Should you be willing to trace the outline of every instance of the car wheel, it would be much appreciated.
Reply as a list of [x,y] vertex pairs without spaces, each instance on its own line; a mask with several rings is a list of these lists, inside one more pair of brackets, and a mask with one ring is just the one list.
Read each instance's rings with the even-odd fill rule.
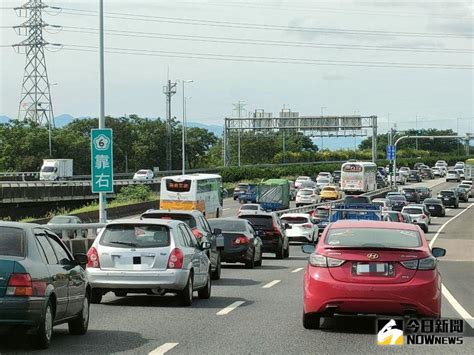
[[422,231],[423,229],[424,233],[428,233],[428,226],[424,225],[426,226],[423,226]]
[[288,258],[290,254],[290,247],[289,242],[287,247],[284,251],[284,258]]
[[118,297],[125,297],[127,296],[127,292],[123,291],[118,291],[114,292],[115,296]]
[[83,302],[83,307],[81,311],[78,315],[76,319],[68,322],[69,333],[73,335],[85,335],[88,329],[89,319],[89,296],[85,295]]
[[255,266],[259,267],[262,266],[263,253],[260,251],[259,259],[256,261],[255,262]]
[[219,280],[221,277],[221,261],[220,252],[218,252],[217,263],[216,268],[212,273],[212,280]]
[[53,323],[54,318],[52,305],[50,300],[48,300],[47,304],[42,317],[40,325],[35,336],[35,340],[37,347],[41,349],[48,349],[51,343]]
[[209,272],[206,285],[205,287],[199,290],[198,291],[198,297],[201,299],[209,299],[211,296],[211,287],[212,289],[211,280],[211,272]]
[[192,274],[191,274],[184,289],[178,292],[177,297],[180,305],[183,306],[190,306],[192,305],[193,295],[193,281]]
[[255,265],[255,250],[254,250],[250,259],[245,262],[245,268],[249,269],[253,269]]
[[102,299],[103,294],[101,290],[99,289],[92,289],[91,293],[91,297],[90,302],[93,304],[100,304]]
[[276,258],[279,259],[283,259],[284,257],[284,249],[283,244],[282,242],[280,246],[279,244],[279,247],[276,253]]
[[305,329],[320,329],[321,317],[318,313],[303,313],[303,325]]

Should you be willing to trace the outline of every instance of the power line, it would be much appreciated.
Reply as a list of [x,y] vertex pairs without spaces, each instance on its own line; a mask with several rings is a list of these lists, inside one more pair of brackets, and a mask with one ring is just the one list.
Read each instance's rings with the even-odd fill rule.
[[[302,64],[321,65],[344,66],[367,67],[413,68],[428,69],[473,69],[473,66],[465,65],[459,65],[432,63],[410,63],[371,61],[373,62],[341,60],[321,60],[301,58],[274,57],[252,56],[247,56],[227,54],[198,53],[188,52],[177,52],[139,49],[110,47],[106,49],[108,53],[127,54],[158,56],[182,58],[204,59],[208,59],[224,61],[235,61],[250,62],[271,63]],[[65,45],[64,49],[95,52],[97,48],[93,46],[77,45]]]
[[[389,31],[371,30],[345,29],[314,27],[289,26],[236,22],[221,21],[171,17],[154,16],[141,14],[130,14],[114,12],[109,12],[104,17],[119,19],[138,20],[142,21],[155,22],[184,24],[216,27],[239,28],[250,29],[273,30],[280,30],[302,32],[327,33],[350,35],[390,36],[413,37],[438,38],[473,38],[474,35],[466,33],[462,34],[450,33],[429,33],[409,32]],[[78,15],[83,16],[96,16],[97,11],[78,9],[63,7],[50,7],[54,9],[62,9],[64,14]]]
[[[220,43],[247,44],[251,45],[270,46],[295,47],[306,48],[321,48],[349,50],[380,51],[420,52],[437,53],[474,53],[474,50],[461,48],[436,48],[430,47],[426,48],[406,47],[397,47],[370,45],[359,45],[328,43],[299,42],[291,41],[280,41],[261,39],[250,39],[230,37],[201,36],[193,35],[184,35],[165,33],[159,33],[136,31],[114,30],[105,30],[108,35],[127,37],[154,38],[175,40]],[[73,33],[97,34],[98,29],[86,27],[63,26],[63,31]]]

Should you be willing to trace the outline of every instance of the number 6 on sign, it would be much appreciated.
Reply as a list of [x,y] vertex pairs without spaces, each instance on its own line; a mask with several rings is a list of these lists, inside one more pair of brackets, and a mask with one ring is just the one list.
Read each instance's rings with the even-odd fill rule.
[[114,192],[113,187],[113,140],[112,129],[91,129],[91,185],[93,193],[106,192]]

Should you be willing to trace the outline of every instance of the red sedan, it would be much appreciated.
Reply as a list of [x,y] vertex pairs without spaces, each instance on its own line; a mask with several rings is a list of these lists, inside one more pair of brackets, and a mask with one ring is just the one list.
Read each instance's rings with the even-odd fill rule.
[[310,254],[304,277],[304,299],[303,322],[304,327],[310,329],[319,329],[321,317],[331,317],[337,314],[414,315],[439,318],[441,311],[441,279],[437,267],[437,257],[445,256],[445,249],[439,248],[430,249],[423,233],[417,225],[389,222],[342,220],[328,225],[316,246],[307,244],[303,246],[303,251]]

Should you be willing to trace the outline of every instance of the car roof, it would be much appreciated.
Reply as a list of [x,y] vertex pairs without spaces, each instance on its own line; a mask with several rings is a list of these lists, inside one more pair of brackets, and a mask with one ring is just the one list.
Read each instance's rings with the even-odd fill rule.
[[303,213],[286,213],[282,215],[281,214],[280,218],[289,217],[301,217],[308,218],[310,217],[309,214]]
[[45,225],[41,225],[33,223],[19,222],[4,221],[0,221],[0,226],[5,227],[19,228],[24,229],[28,229],[40,227],[47,228]]
[[149,213],[160,213],[179,214],[184,214],[196,216],[201,216],[203,215],[202,212],[201,212],[197,210],[175,210],[155,209],[151,209],[141,214],[144,215],[145,215]]
[[111,225],[130,224],[146,224],[163,225],[171,227],[174,227],[180,224],[185,223],[183,222],[178,220],[158,219],[151,218],[143,219],[125,218],[123,219],[118,219],[107,223],[107,226]]
[[410,230],[417,231],[417,226],[413,224],[394,222],[379,221],[359,220],[340,220],[330,224],[330,229],[345,228],[363,228],[386,229]]

